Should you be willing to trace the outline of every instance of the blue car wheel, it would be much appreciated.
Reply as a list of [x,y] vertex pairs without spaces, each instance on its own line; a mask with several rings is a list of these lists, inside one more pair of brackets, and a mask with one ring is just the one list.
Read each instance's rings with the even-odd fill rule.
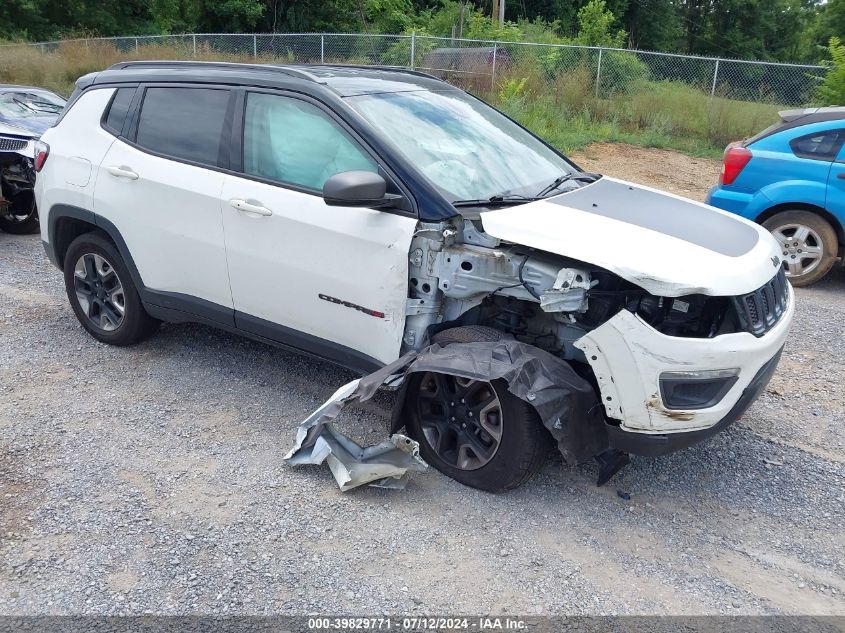
[[769,230],[778,242],[782,250],[783,266],[792,285],[798,287],[809,285],[821,279],[830,269],[836,261],[838,242],[834,229],[825,219],[814,213],[802,210],[788,210],[776,214],[764,222],[763,226]]

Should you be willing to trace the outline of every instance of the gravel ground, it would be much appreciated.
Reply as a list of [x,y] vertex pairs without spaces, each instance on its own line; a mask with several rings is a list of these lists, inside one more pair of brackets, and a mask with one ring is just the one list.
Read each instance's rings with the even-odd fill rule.
[[[45,259],[37,236],[15,237],[0,233],[0,614],[285,614],[328,613],[697,614],[845,614],[845,467],[845,406],[840,391],[845,379],[845,271],[839,269],[813,289],[799,291],[796,322],[780,368],[766,393],[739,423],[707,443],[662,459],[636,459],[605,488],[595,488],[595,466],[568,468],[552,457],[537,478],[512,493],[494,496],[463,487],[432,470],[417,476],[404,492],[368,488],[340,494],[326,467],[286,468],[281,462],[300,420],[353,375],[330,365],[196,325],[165,326],[157,337],[128,350],[99,345],[81,329],[67,304],[60,275]],[[343,428],[366,442],[382,440],[390,402],[380,400],[343,415]],[[601,170],[633,178],[623,161]]]

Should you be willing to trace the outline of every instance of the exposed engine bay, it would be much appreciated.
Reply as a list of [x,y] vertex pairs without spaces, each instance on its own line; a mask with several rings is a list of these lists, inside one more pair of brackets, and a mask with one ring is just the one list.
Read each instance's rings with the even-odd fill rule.
[[[15,152],[6,152],[0,151],[0,228],[9,232],[20,233],[29,233],[37,227],[38,219],[34,197],[35,171],[32,159]],[[0,138],[0,143],[6,139]]]
[[47,90],[28,86],[0,85],[0,230],[17,234],[33,233],[38,230],[39,223],[34,194],[36,150],[37,142],[43,132],[55,123],[63,110],[66,100],[60,96]]
[[732,298],[695,295],[680,297],[655,296],[612,273],[586,263],[506,243],[482,233],[479,220],[463,218],[457,225],[424,225],[417,231],[410,249],[410,302],[402,349],[419,349],[427,339],[426,334],[457,325],[487,325],[511,334],[518,339],[569,360],[586,362],[584,355],[573,343],[624,309],[634,314],[663,335],[692,338],[706,338],[743,329]]

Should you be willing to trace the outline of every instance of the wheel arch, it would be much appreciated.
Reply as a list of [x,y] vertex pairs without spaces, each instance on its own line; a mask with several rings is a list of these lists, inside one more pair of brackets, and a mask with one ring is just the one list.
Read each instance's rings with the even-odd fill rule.
[[58,204],[51,207],[49,215],[48,235],[49,243],[44,245],[50,258],[59,268],[63,269],[64,259],[71,242],[79,236],[88,232],[97,231],[104,235],[114,244],[125,263],[136,286],[140,290],[145,289],[141,276],[122,235],[114,224],[90,210],[69,205]]
[[64,260],[68,249],[73,240],[86,233],[98,230],[96,224],[92,222],[92,218],[85,217],[81,214],[51,214],[48,233],[50,247],[52,251],[51,258],[60,270],[64,270]]
[[845,251],[845,229],[837,217],[824,208],[813,204],[800,202],[781,203],[768,208],[762,212],[755,218],[755,222],[761,224],[780,212],[792,210],[801,210],[810,212],[818,215],[830,223],[837,235],[838,247],[838,256],[842,256]]

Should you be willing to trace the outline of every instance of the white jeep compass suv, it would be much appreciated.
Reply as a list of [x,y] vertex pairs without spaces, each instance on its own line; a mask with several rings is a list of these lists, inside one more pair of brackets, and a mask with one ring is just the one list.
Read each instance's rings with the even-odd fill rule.
[[779,248],[766,229],[703,204],[579,169],[563,155],[499,112],[461,90],[423,74],[404,70],[335,66],[276,66],[186,62],[131,62],[80,78],[61,120],[41,137],[36,190],[44,246],[51,261],[63,271],[69,300],[79,321],[95,339],[117,345],[134,344],[154,332],[160,321],[204,323],[312,354],[365,374],[432,346],[471,354],[473,349],[517,342],[528,358],[521,371],[537,386],[550,359],[570,372],[573,397],[563,416],[547,420],[531,393],[520,395],[501,377],[479,380],[443,371],[412,374],[405,382],[398,426],[405,425],[427,462],[465,484],[493,491],[517,486],[539,468],[552,436],[568,462],[598,457],[608,477],[632,454],[657,455],[685,447],[725,428],[747,409],[773,374],[793,316],[793,293],[782,272]]

